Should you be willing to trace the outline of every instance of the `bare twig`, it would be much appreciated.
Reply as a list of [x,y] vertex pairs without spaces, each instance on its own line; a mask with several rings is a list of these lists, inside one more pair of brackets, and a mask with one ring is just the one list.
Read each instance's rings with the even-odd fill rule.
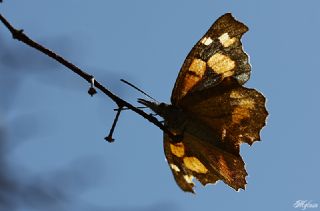
[[119,107],[117,110],[116,116],[115,117],[111,128],[108,136],[104,138],[106,139],[105,140],[109,142],[109,143],[114,142],[114,140],[112,136],[113,136],[113,133],[116,125],[118,121],[118,119],[122,110],[122,107]]
[[[135,108],[142,109],[148,108],[149,107],[143,106],[138,106]],[[128,108],[124,107],[120,109],[123,111],[124,110],[130,110]],[[120,108],[116,108],[112,110],[117,111],[120,110],[118,109]]]
[[[163,131],[169,135],[171,139],[176,139],[176,136],[169,131],[160,121],[152,115],[148,114],[136,107],[114,94],[97,81],[95,81],[94,76],[90,75],[54,52],[48,49],[29,38],[22,30],[15,29],[0,13],[0,20],[6,27],[11,33],[13,38],[18,40],[33,48],[34,48],[41,52],[57,61],[61,64],[67,67],[67,68],[75,73],[91,84],[91,89],[93,86],[98,89],[116,103],[119,108],[125,107],[143,117],[158,127]],[[121,109],[119,109],[116,117],[119,116]],[[95,84],[92,83],[93,79]]]

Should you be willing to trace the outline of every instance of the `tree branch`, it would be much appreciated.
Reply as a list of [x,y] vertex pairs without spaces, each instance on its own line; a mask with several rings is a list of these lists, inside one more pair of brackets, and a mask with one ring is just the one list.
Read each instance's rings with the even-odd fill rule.
[[[176,140],[176,136],[167,129],[158,119],[151,115],[146,113],[114,94],[106,88],[96,80],[95,80],[94,76],[90,75],[54,52],[48,49],[29,38],[22,30],[15,29],[0,13],[0,19],[1,21],[11,33],[13,38],[18,40],[33,48],[34,48],[55,60],[66,67],[70,70],[78,75],[89,83],[93,86],[98,89],[116,103],[119,108],[127,107],[129,109],[148,120],[159,128],[164,132],[168,134],[172,140]],[[94,84],[91,82],[94,81]]]

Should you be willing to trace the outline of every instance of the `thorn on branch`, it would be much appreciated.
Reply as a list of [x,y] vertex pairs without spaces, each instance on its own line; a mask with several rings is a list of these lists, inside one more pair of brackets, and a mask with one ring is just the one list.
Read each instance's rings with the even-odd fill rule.
[[94,82],[95,80],[93,76],[91,79],[91,85],[88,91],[88,93],[91,97],[97,93],[96,89],[94,87]]
[[12,35],[13,39],[18,39],[19,41],[21,36],[22,37],[24,30],[22,29],[20,30],[15,30],[13,34],[12,32]]
[[117,110],[117,112],[115,117],[111,128],[108,136],[104,137],[106,138],[104,139],[110,143],[114,142],[114,140],[112,136],[116,125],[118,121],[119,116],[121,112],[122,111],[124,106],[119,106]]

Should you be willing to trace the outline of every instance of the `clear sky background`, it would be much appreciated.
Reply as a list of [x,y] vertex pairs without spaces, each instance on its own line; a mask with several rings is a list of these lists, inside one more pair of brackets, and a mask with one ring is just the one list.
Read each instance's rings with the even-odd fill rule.
[[171,91],[182,63],[192,47],[218,17],[230,11],[235,17],[246,24],[251,30],[243,36],[243,47],[249,55],[252,66],[252,75],[246,86],[255,88],[267,96],[267,108],[270,114],[266,126],[261,132],[262,141],[251,146],[243,145],[240,150],[249,172],[247,190],[237,192],[221,182],[204,187],[196,183],[196,195],[182,192],[176,184],[164,156],[162,142],[162,131],[131,111],[122,112],[114,135],[115,143],[109,144],[103,139],[108,133],[114,117],[116,104],[100,93],[92,98],[87,94],[88,84],[64,67],[21,43],[12,39],[6,28],[0,23],[0,205],[0,210],[111,210],[122,211],[141,210],[146,211],[175,210],[281,210],[285,211],[296,210],[293,205],[296,200],[309,200],[320,205],[319,133],[320,105],[319,94],[320,0],[221,1],[209,0],[187,1],[152,1],[148,0],[126,1],[89,1],[63,0],[49,1],[31,0],[25,1],[5,0],[0,6],[0,11],[14,26],[24,29],[27,35],[62,55],[67,59],[94,76],[108,88],[123,98],[137,105],[136,98],[143,96],[120,82],[120,78],[125,78],[138,86],[160,101],[169,102]]

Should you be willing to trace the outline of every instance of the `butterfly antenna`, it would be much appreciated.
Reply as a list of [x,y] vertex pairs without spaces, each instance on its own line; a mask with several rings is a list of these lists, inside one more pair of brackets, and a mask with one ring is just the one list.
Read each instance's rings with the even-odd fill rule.
[[154,101],[158,103],[160,103],[158,101],[146,93],[147,92],[142,91],[142,90],[131,83],[123,79],[121,79],[119,80],[126,84],[130,86],[143,94]]

